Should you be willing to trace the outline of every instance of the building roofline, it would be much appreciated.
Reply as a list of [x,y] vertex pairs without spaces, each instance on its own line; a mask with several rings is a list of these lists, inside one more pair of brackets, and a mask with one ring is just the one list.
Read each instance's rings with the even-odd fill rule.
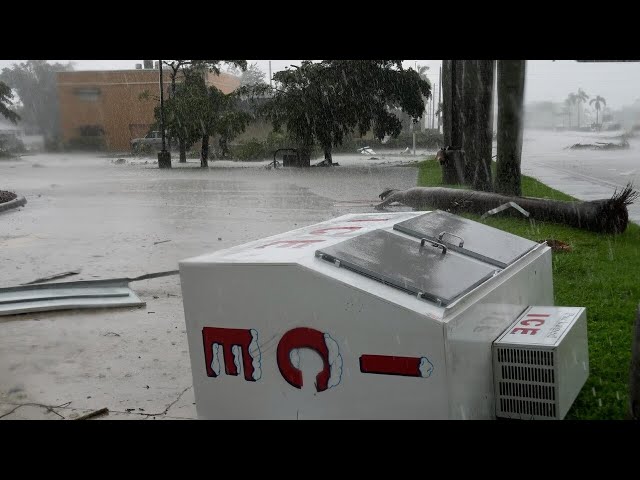
[[[61,71],[55,73],[67,74],[82,73],[114,73],[137,72],[158,72],[158,69],[146,69],[129,69],[107,70],[83,70]],[[219,72],[222,74],[237,78],[240,78],[235,75],[227,72]],[[171,69],[165,67],[162,71],[171,71]],[[214,72],[208,72],[211,73],[216,73]]]

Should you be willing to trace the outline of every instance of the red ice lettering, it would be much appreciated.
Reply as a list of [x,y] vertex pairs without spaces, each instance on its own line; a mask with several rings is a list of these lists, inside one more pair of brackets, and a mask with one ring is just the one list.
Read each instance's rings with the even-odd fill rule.
[[318,392],[327,390],[330,376],[329,353],[325,340],[324,333],[314,329],[303,327],[299,327],[291,330],[285,333],[278,344],[277,351],[277,364],[282,375],[288,383],[296,388],[301,389],[303,384],[302,372],[292,365],[290,355],[294,349],[308,348],[313,350],[319,354],[323,362],[323,369],[316,377],[315,385]]
[[385,222],[389,220],[390,219],[351,219],[353,220],[349,220],[349,222]]
[[258,249],[262,249],[271,246],[280,245],[275,248],[301,248],[310,244],[315,243],[323,242],[325,240],[280,240],[276,241],[260,246],[254,248]]
[[512,330],[511,334],[515,334],[519,332],[521,334],[526,335],[524,334],[536,335],[539,329],[535,328],[525,328],[517,327]]
[[417,357],[404,357],[396,356],[374,355],[365,354],[360,357],[360,369],[362,373],[405,376],[420,377],[421,375],[420,368],[421,358]]
[[249,352],[249,347],[253,338],[250,330],[246,329],[216,328],[214,327],[204,327],[202,332],[203,336],[207,376],[216,378],[219,375],[213,369],[212,364],[214,357],[214,343],[221,346],[223,353],[226,374],[237,376],[238,371],[234,362],[232,347],[236,345],[240,347],[243,365],[244,376],[247,381],[255,381],[254,376],[254,368],[252,362],[252,358]]
[[509,334],[536,335],[540,328],[530,328],[533,327],[541,327],[545,322],[544,318],[550,317],[550,314],[533,314],[526,314],[528,315],[523,319],[518,324],[528,328],[518,327],[514,328]]
[[360,229],[363,227],[355,226],[347,226],[345,227],[329,227],[315,230],[310,232],[311,235],[323,235],[331,231],[340,230],[345,230],[348,232],[342,232],[340,233],[345,233],[355,231]]

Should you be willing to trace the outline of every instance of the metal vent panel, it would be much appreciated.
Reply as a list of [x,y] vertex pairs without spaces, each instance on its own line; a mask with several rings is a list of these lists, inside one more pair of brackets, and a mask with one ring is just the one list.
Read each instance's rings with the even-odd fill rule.
[[494,345],[494,374],[496,401],[496,414],[500,417],[524,419],[556,419],[558,412],[558,399],[555,351],[549,350],[528,348],[506,347]]

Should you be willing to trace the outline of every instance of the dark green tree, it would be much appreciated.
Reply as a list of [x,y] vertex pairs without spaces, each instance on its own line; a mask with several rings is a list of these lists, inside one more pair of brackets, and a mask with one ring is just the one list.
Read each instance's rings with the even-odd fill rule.
[[[218,136],[223,150],[225,145],[238,134],[243,132],[249,122],[253,119],[253,115],[249,112],[240,108],[240,99],[238,93],[225,94],[215,87],[206,85],[203,69],[198,66],[193,66],[184,72],[184,80],[176,86],[175,94],[165,102],[165,125],[171,136],[182,138],[186,146],[192,146],[196,141],[201,140],[201,167],[207,167],[209,154],[209,140],[211,136]],[[155,111],[156,121],[160,120],[160,111],[158,106]]]
[[56,141],[60,137],[59,110],[56,72],[73,70],[72,63],[65,64],[57,63],[51,64],[44,60],[30,60],[19,64],[13,64],[11,68],[4,68],[0,74],[0,80],[5,82],[8,86],[16,91],[22,105],[19,113],[25,124],[38,127],[47,142]]
[[430,85],[413,69],[403,69],[401,60],[325,60],[316,63],[306,60],[300,66],[278,72],[273,76],[276,83],[272,97],[268,98],[260,110],[273,122],[274,130],[278,131],[284,126],[291,137],[295,139],[303,161],[308,162],[314,145],[319,145],[323,150],[326,163],[332,164],[332,147],[340,145],[346,137],[357,133],[361,135],[371,131],[376,138],[383,139],[387,134],[397,138],[403,128],[400,119],[392,113],[392,109],[399,109],[415,119],[419,119],[425,110],[423,97],[429,98],[431,94]]
[[20,121],[20,116],[14,111],[10,109],[13,103],[13,94],[10,87],[4,83],[0,81],[0,114],[1,114],[10,121],[15,124],[19,119]]
[[[243,73],[247,68],[247,64],[246,60],[195,60],[175,59],[173,60],[163,60],[163,64],[169,67],[170,71],[170,98],[176,94],[177,84],[180,78],[184,79],[190,69],[201,71],[209,71],[220,75],[220,69],[221,63],[231,67],[236,68]],[[188,144],[187,139],[180,136],[176,137],[179,145],[179,163],[186,163],[186,149],[192,144]]]

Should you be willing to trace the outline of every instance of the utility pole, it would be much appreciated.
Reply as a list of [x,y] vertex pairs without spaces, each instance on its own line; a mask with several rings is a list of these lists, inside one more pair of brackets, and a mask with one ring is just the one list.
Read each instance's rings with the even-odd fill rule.
[[270,88],[272,88],[272,75],[271,64],[271,60],[269,60],[269,76],[270,84]]

